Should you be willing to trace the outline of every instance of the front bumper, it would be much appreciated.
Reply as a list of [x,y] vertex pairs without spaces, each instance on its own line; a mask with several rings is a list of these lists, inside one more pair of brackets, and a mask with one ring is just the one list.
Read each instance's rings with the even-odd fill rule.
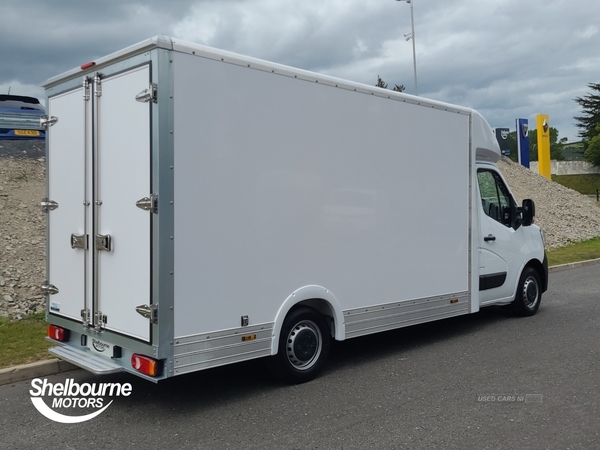
[[548,260],[545,252],[544,251],[543,267],[544,271],[544,275],[542,283],[542,292],[546,292],[548,287]]

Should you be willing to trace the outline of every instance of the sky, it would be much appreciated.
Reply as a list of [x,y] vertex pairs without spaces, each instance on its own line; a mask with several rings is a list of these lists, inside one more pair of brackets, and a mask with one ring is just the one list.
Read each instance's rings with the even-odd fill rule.
[[[45,94],[40,83],[80,65],[156,35],[161,34],[352,81],[375,85],[378,75],[390,85],[403,84],[408,94],[415,94],[412,43],[403,36],[411,31],[411,5],[405,1],[385,0],[131,0],[2,0],[0,7],[0,93],[34,96],[45,102]],[[582,112],[574,99],[590,92],[588,83],[600,83],[600,0],[413,0],[418,90],[420,96],[473,108],[482,113],[493,127],[515,128],[515,118],[529,118],[530,129],[535,128],[536,114],[549,114],[551,125],[559,130],[559,138],[579,140],[574,118]]]

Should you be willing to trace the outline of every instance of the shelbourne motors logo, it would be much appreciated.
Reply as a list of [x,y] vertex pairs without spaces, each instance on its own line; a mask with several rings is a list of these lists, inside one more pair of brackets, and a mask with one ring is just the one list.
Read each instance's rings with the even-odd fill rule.
[[110,345],[102,342],[95,339],[92,339],[92,344],[95,349],[99,352],[103,352],[108,348],[110,348]]
[[[105,405],[105,397],[109,398],[122,396],[126,397],[130,395],[132,391],[131,383],[84,383],[80,384],[69,378],[63,383],[51,383],[46,380],[36,378],[31,381],[32,390],[30,390],[31,400],[36,409],[47,418],[60,423],[78,423],[90,420],[96,417],[106,410],[113,401],[112,399]],[[56,409],[65,410],[73,410],[79,412],[85,410],[86,414],[80,415],[67,415],[57,412]],[[44,401],[44,397],[51,397],[51,407]],[[93,409],[91,413],[87,413],[89,409]]]

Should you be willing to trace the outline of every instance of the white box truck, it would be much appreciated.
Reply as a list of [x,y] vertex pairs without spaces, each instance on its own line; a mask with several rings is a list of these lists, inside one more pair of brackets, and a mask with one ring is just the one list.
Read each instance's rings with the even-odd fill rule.
[[522,315],[535,314],[548,283],[542,231],[533,223],[534,205],[530,199],[518,207],[495,164],[501,155],[489,123],[471,109],[350,82],[165,37],[157,36],[48,80],[44,85],[47,95],[47,197],[41,201],[47,216],[47,278],[42,287],[47,296],[48,338],[57,344],[50,353],[97,374],[127,371],[152,381],[264,356],[277,374],[294,383],[312,379],[325,364],[332,339],[341,340],[474,312],[488,305],[509,305]]

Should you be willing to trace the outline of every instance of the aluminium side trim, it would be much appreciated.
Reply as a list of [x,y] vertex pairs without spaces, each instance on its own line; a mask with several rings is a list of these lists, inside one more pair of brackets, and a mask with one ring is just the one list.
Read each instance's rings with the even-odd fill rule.
[[[186,373],[248,360],[271,355],[271,345],[274,323],[266,323],[253,326],[230,329],[175,338],[173,362],[174,375],[180,375]],[[253,336],[249,341],[242,338],[247,336]]]
[[468,205],[468,282],[469,290],[471,294],[468,300],[469,313],[475,312],[473,306],[473,297],[476,297],[477,303],[479,302],[478,293],[474,292],[473,268],[478,267],[478,263],[473,264],[475,256],[479,257],[479,253],[474,246],[475,235],[479,234],[473,230],[473,213],[474,215],[473,200],[475,195],[474,186],[475,176],[473,156],[474,152],[473,145],[473,134],[472,129],[473,113],[469,114],[468,133],[468,192],[469,194]]
[[174,328],[174,241],[177,237],[174,232],[174,121],[173,52],[163,48],[157,48],[150,53],[151,61],[152,82],[158,82],[158,102],[151,104],[151,191],[158,194],[159,214],[151,214],[151,278],[152,282],[151,293],[152,301],[158,305],[158,323],[152,325],[152,341],[158,350],[157,357],[165,360],[165,376],[173,376]]
[[416,299],[348,310],[344,312],[346,335],[347,339],[374,333],[432,321],[444,318],[452,317],[469,313],[470,294],[464,292],[459,294],[440,297]]

